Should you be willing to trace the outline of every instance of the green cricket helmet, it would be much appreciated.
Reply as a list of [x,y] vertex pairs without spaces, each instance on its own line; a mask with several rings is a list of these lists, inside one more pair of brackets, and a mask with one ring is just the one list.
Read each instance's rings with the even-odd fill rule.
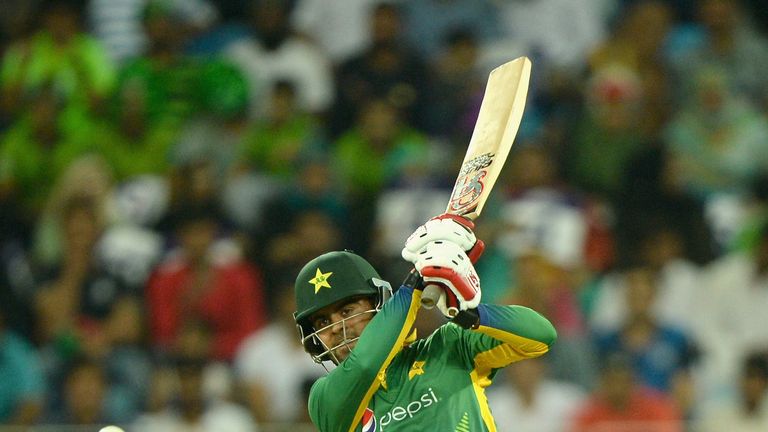
[[341,301],[361,297],[370,297],[375,308],[367,312],[378,312],[384,303],[391,295],[392,290],[389,283],[381,279],[378,273],[366,260],[350,251],[346,250],[326,253],[312,260],[301,269],[295,282],[295,293],[297,310],[294,315],[303,345],[317,363],[328,360],[338,363],[333,357],[332,352],[336,347],[326,347],[317,335],[321,329],[315,329],[310,319],[317,311]]

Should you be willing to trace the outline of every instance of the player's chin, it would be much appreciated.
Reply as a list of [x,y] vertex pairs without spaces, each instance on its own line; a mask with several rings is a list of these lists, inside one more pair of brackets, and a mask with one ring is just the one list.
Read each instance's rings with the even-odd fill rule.
[[342,361],[347,358],[356,345],[357,341],[353,341],[353,342],[342,344],[334,350],[334,353],[337,358]]

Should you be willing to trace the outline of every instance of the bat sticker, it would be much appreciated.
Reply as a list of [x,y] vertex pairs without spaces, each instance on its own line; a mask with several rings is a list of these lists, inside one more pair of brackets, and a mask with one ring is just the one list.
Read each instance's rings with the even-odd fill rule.
[[490,153],[484,153],[470,160],[465,162],[460,169],[459,176],[464,176],[469,173],[480,170],[489,166],[490,166],[494,158],[494,154]]
[[462,214],[471,210],[475,202],[481,195],[484,189],[483,178],[487,175],[487,170],[476,171],[458,178],[452,195],[450,201],[450,209],[458,214]]

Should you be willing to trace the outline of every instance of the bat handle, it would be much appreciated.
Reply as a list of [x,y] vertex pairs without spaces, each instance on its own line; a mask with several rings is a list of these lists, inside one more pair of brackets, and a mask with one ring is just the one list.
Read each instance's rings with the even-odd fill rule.
[[[476,309],[467,309],[469,310],[459,311],[451,318],[452,322],[466,329],[472,328],[476,328],[479,322],[479,315]],[[425,309],[431,309],[435,307],[443,289],[436,285],[428,285],[423,289],[421,301],[422,305]]]
[[435,285],[427,285],[423,290],[421,301],[422,306],[426,309],[431,309],[436,306],[440,296],[442,290],[439,286]]

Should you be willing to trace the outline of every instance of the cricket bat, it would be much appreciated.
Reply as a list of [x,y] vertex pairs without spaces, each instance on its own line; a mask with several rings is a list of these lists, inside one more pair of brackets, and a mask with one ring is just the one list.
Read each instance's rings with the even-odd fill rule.
[[[490,73],[476,123],[446,210],[447,213],[463,216],[473,220],[479,217],[511,149],[521,121],[527,97],[531,70],[531,61],[526,57],[520,57],[493,69]],[[434,285],[425,287],[422,297],[422,306],[429,308],[434,307],[441,293],[441,288]]]

